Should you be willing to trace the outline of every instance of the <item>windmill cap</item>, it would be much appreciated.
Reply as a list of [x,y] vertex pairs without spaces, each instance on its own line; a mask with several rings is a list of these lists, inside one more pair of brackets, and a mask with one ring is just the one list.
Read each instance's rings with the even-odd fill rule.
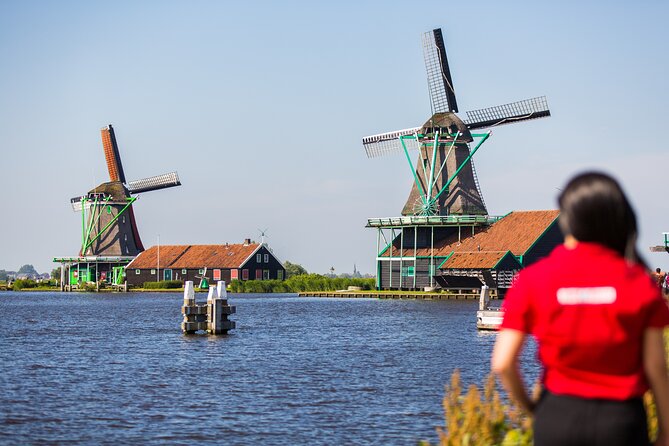
[[436,113],[421,127],[421,133],[425,135],[433,134],[438,130],[440,134],[440,139],[447,140],[453,138],[445,136],[459,132],[461,133],[457,140],[463,143],[468,143],[474,141],[467,126],[455,113],[449,112],[439,112],[441,113]]

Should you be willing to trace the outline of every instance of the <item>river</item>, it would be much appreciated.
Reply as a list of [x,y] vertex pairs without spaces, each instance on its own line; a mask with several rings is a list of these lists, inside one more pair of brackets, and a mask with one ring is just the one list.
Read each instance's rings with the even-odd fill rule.
[[[229,295],[230,304],[237,306],[237,328],[225,336],[183,335],[180,330],[182,293],[83,294],[79,293],[1,292],[0,299],[0,444],[187,444],[266,445],[302,444],[317,445],[414,445],[421,438],[436,442],[435,426],[443,425],[442,397],[452,372],[459,367],[465,384],[481,384],[488,373],[494,333],[477,332],[475,324],[476,301],[439,301],[303,298],[292,295]],[[532,363],[533,345],[525,351],[525,363]],[[532,380],[537,376],[536,365],[526,369]]]

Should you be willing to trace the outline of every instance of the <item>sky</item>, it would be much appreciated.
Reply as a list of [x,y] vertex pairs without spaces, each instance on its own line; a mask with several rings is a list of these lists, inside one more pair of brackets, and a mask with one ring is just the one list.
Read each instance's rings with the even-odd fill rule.
[[365,227],[368,218],[398,216],[410,191],[412,175],[402,155],[368,159],[360,142],[363,136],[421,125],[431,114],[421,43],[421,33],[442,27],[460,112],[546,95],[552,117],[497,128],[473,158],[490,215],[503,215],[514,210],[555,209],[558,191],[576,173],[594,168],[612,174],[621,181],[637,212],[640,225],[639,247],[651,266],[669,270],[669,253],[651,254],[647,247],[660,244],[669,226],[668,152],[663,131],[667,127],[669,4],[663,1],[411,1],[149,1],[70,1],[0,0],[0,187],[4,194],[0,222],[0,269],[13,270],[30,263],[40,272],[51,272],[53,257],[77,255],[81,240],[81,219],[68,202],[108,179],[99,130],[112,123],[128,181],[177,170],[183,186],[141,194],[134,208],[143,245],[240,243],[246,238],[261,241],[260,229],[279,260],[301,264],[310,272],[375,272],[376,231]]

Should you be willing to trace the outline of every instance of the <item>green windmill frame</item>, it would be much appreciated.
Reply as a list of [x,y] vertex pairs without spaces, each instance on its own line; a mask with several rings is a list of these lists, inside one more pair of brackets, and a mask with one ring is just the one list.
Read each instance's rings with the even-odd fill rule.
[[[437,164],[437,151],[441,143],[439,132],[436,131],[432,140],[427,140],[428,136],[423,134],[405,135],[399,137],[404,152],[422,203],[421,208],[417,215],[429,216],[436,213],[438,199],[444,193],[448,194],[449,186],[453,182],[460,172],[471,160],[474,155],[489,137],[491,132],[471,134],[472,138],[478,139],[474,149],[470,149],[470,153],[450,176],[447,181],[435,195],[432,195],[432,191],[453,149],[457,145],[469,146],[467,143],[458,143],[458,139],[462,134],[458,132],[449,135],[452,140],[447,154],[435,176],[435,171]],[[417,175],[417,170],[412,161],[405,140],[415,140],[423,147],[429,148],[432,144],[432,157],[429,163],[429,175],[427,171],[428,167],[424,163],[423,166],[425,176],[428,180],[425,191],[422,186]]]
[[[82,237],[81,254],[84,255],[89,247],[112,227],[118,220],[131,206],[137,199],[137,197],[131,196],[125,198],[126,202],[124,207],[100,230],[93,237],[92,234],[104,211],[111,213],[111,201],[112,197],[109,195],[102,198],[96,194],[92,199],[85,197],[81,197],[82,227]],[[87,202],[91,202],[90,206],[91,210],[87,220],[86,214]],[[86,222],[88,219],[88,225]]]

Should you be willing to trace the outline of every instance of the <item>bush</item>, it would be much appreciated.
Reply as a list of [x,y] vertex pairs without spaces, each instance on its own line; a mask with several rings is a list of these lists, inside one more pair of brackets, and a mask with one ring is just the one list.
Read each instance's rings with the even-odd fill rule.
[[183,282],[176,280],[172,280],[170,281],[148,282],[144,282],[143,287],[145,289],[177,289],[183,287]]
[[372,290],[375,286],[375,279],[351,278],[331,278],[316,274],[302,274],[291,277],[284,281],[276,280],[258,280],[240,281],[236,279],[232,280],[230,284],[230,291],[236,293],[293,293],[305,291],[332,291],[345,289],[349,286],[357,286],[364,290]]
[[34,280],[30,279],[17,279],[17,280],[13,282],[12,287],[13,290],[18,291],[23,289],[32,288],[36,288],[37,284]]
[[80,284],[79,287],[82,291],[89,292],[93,292],[97,291],[97,287],[95,283],[91,282],[85,282],[87,283]]

